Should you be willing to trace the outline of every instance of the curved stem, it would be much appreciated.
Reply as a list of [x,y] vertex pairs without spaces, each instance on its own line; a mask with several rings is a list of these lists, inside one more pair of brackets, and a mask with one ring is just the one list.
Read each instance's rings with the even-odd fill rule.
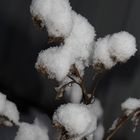
[[88,103],[89,105],[92,101],[95,94],[96,89],[100,81],[102,76],[101,77],[102,73],[95,73],[94,78],[93,76],[93,81],[92,92],[90,98],[88,99]]
[[65,89],[65,88],[71,84],[75,83],[75,81],[71,81],[65,84],[61,87],[58,89],[56,99],[58,99],[62,97],[63,97]]

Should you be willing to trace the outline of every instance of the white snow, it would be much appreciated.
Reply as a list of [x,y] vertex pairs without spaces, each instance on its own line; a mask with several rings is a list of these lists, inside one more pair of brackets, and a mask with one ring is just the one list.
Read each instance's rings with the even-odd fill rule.
[[103,140],[104,134],[104,129],[103,125],[99,124],[101,125],[98,125],[97,129],[95,131],[93,137],[95,137],[91,140]]
[[104,128],[102,124],[102,120],[101,122],[103,115],[103,110],[100,102],[96,97],[95,100],[93,103],[88,105],[88,110],[89,108],[90,113],[94,114],[97,118],[98,122],[97,129],[92,133],[88,136],[87,135],[87,140],[94,140],[92,139],[97,140],[102,140],[102,139],[104,135]]
[[81,137],[88,135],[94,131],[95,131],[97,123],[97,117],[90,113],[90,112],[87,108],[87,106],[82,104],[76,104],[68,103],[70,104],[62,105],[56,110],[56,111],[53,116],[53,121],[54,123],[57,122],[61,124],[61,125],[65,127],[65,128],[68,132],[71,137],[73,135]]
[[114,130],[116,128],[118,121],[118,117],[115,121],[114,119],[114,123],[113,121],[111,128],[110,126],[109,130]]
[[112,35],[107,35],[107,36],[103,38],[99,38],[95,44],[95,46],[93,54],[93,65],[96,69],[97,64],[103,64],[103,65],[106,69],[110,69],[111,68],[118,62],[126,62],[132,55],[133,57],[136,51],[137,51],[136,46],[136,41],[133,35],[132,35],[127,32],[123,32],[116,33]]
[[128,98],[126,101],[121,104],[122,111],[123,109],[126,113],[126,115],[128,115],[134,111],[135,110],[139,108],[140,108],[140,99],[132,98]]
[[70,48],[72,57],[75,57],[73,58],[78,59],[87,60],[87,59],[89,56],[90,52],[92,49],[95,36],[96,36],[94,28],[87,20],[87,19],[73,11],[72,12],[73,22],[73,26],[72,31],[69,37],[67,38],[66,38],[65,42],[65,46]]
[[93,56],[93,65],[96,67],[97,64],[103,64],[106,69],[110,69],[111,67],[115,65],[115,64],[112,60],[110,56],[109,49],[109,44],[108,46],[110,37],[109,35],[103,38],[99,38],[96,43],[95,46]]
[[89,104],[88,107],[89,111],[95,115],[97,115],[95,116],[99,119],[101,119],[103,115],[103,110],[100,102],[96,97],[95,100],[92,104]]
[[88,22],[85,18],[80,15],[79,15],[73,11],[72,13],[73,21],[73,25],[72,30],[69,36],[65,38],[65,43],[63,46],[57,47],[53,47],[46,50],[40,52],[37,60],[36,67],[40,66],[47,71],[51,78],[55,78],[59,81],[61,81],[66,77],[69,72],[70,69],[73,64],[77,64],[76,65],[82,76],[84,72],[84,69],[87,65],[89,56],[92,49],[95,36],[95,32],[94,29]]
[[33,17],[36,17],[40,19],[41,21],[42,19],[43,24],[42,22],[42,26],[45,26],[45,23],[47,19],[47,16],[50,15],[52,8],[52,0],[32,0],[30,7],[30,11]]
[[19,120],[19,113],[16,106],[13,102],[7,100],[6,102],[5,109],[3,113],[3,115],[7,116],[8,118],[16,124],[18,124]]
[[38,126],[45,131],[46,131],[49,137],[49,139],[53,140],[57,140],[57,138],[60,134],[60,132],[59,134],[53,126],[52,123],[52,119],[50,119],[50,117],[46,114],[43,113],[38,110],[34,109],[36,108],[31,108],[29,112],[30,112],[30,114],[34,119],[35,117],[34,123],[33,124]]
[[[6,100],[6,96],[1,93],[0,94],[0,115],[8,117],[9,120],[14,122],[14,123],[18,125],[19,121],[19,113],[15,104],[8,100]],[[4,122],[2,123],[8,124],[8,122]],[[10,122],[9,123],[10,125]]]
[[54,36],[56,37],[61,36],[65,37],[68,36],[72,28],[72,20],[71,11],[71,7],[68,0],[32,0],[32,2],[30,7],[31,15],[32,13],[33,17],[37,17],[36,16],[42,20],[44,26],[45,25],[46,25],[49,35],[50,36]]
[[[88,20],[79,14],[72,10],[68,0],[32,0],[30,10],[33,17],[37,17],[41,19],[43,23],[47,28],[49,36],[58,37],[64,37],[64,43],[59,46],[53,46],[46,50],[40,52],[36,64],[36,68],[40,68],[40,67],[48,73],[49,77],[53,79],[54,77],[58,81],[63,85],[71,69],[74,64],[79,72],[81,76],[83,76],[85,67],[88,67],[91,63],[95,68],[101,65],[106,69],[110,69],[114,66],[119,62],[126,62],[130,57],[134,55],[137,50],[136,47],[136,41],[134,36],[124,31],[110,35],[105,36],[104,38],[100,38],[95,42],[95,38],[96,34],[94,28],[88,21]],[[65,104],[60,106],[56,111],[53,116],[53,123],[58,123],[62,125],[68,132],[69,136],[74,136],[73,140],[79,140],[83,137],[87,137],[88,140],[94,139],[95,140],[102,140],[104,133],[104,129],[101,122],[99,122],[97,127],[97,120],[101,121],[103,113],[103,111],[100,103],[96,98],[95,102],[89,105],[79,104],[82,99],[82,92],[80,86],[73,83],[71,87],[66,87],[65,94],[65,98],[72,103]],[[130,98],[122,104],[122,110],[125,110],[127,114],[131,113],[134,109],[140,108],[140,100],[132,98]],[[35,124],[31,125],[24,124],[20,132],[24,130],[26,135],[25,127],[27,127],[32,134],[31,140],[36,137],[40,138],[40,134],[33,133],[33,129],[37,130],[41,133],[42,127],[37,123],[38,127]],[[19,137],[20,138],[15,140],[23,140],[23,136]],[[67,80],[70,81],[70,79]]]
[[113,34],[110,38],[109,45],[110,49],[109,47],[110,54],[111,56],[116,58],[117,60],[117,62],[126,62],[132,55],[133,57],[136,51],[137,51],[136,46],[136,42],[135,37],[127,32],[123,31],[118,33]]
[[21,123],[19,129],[15,138],[15,140],[49,140],[47,129],[45,129],[45,127],[40,124],[38,126],[38,122],[37,125],[35,124]]
[[103,140],[104,132],[104,128],[100,123],[97,128],[93,134],[91,134],[85,138],[87,138],[87,140]]
[[0,114],[2,114],[4,110],[6,102],[6,96],[4,94],[0,93]]
[[70,55],[68,51],[64,51],[66,50],[62,48],[64,47],[52,47],[54,48],[50,48],[46,50],[40,52],[38,58],[36,65],[36,67],[39,65],[46,70],[50,77],[51,78],[55,78],[59,81],[63,80],[68,73],[71,65],[71,59]]
[[65,91],[64,96],[66,100],[72,103],[80,103],[80,102],[82,99],[82,92],[81,87],[77,84],[74,83],[74,85],[73,83],[71,87],[67,86],[69,87],[66,87]]

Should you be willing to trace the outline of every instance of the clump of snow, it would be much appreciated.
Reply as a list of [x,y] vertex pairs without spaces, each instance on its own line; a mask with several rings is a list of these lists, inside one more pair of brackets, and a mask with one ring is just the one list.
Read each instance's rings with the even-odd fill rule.
[[114,121],[112,125],[109,129],[110,131],[115,129],[118,123],[118,118],[115,120]]
[[58,139],[56,138],[60,135],[59,131],[58,133],[54,127],[53,128],[52,121],[48,115],[43,113],[38,110],[37,110],[34,108],[30,108],[30,111],[29,111],[31,115],[31,117],[32,115],[34,119],[35,117],[34,123],[33,124],[38,126],[42,129],[44,129],[47,133],[49,137],[49,139],[54,140]]
[[136,46],[136,41],[133,35],[132,35],[127,32],[123,32],[116,33],[112,35],[107,35],[106,37],[98,39],[96,43],[95,42],[95,46],[93,54],[93,64],[95,68],[100,64],[102,64],[103,65],[105,69],[109,69],[113,67],[117,62],[126,62],[132,55],[133,57],[136,51],[137,51]]
[[42,22],[42,26],[44,26],[48,15],[50,15],[52,8],[52,0],[32,0],[30,7],[30,11],[33,17],[36,17],[40,19],[41,21],[42,19],[43,24]]
[[89,111],[97,117],[98,122],[97,129],[91,134],[87,137],[87,140],[94,140],[92,139],[97,140],[102,140],[102,139],[104,135],[104,128],[102,124],[103,111],[100,101],[96,98],[94,102],[93,103],[88,105],[88,107]]
[[63,126],[64,126],[70,136],[77,136],[82,137],[88,135],[94,131],[95,131],[97,123],[97,119],[96,116],[91,113],[90,112],[87,107],[86,105],[80,104],[76,104],[68,103],[70,104],[63,105],[59,107],[56,111],[53,116],[53,121],[54,123],[57,122]]
[[53,47],[48,49],[44,51],[41,51],[39,55],[37,60],[36,67],[40,66],[47,71],[47,72],[52,78],[56,78],[58,81],[62,81],[67,75],[68,74],[70,69],[73,64],[76,64],[76,66],[80,72],[81,75],[83,75],[84,68],[88,65],[88,59],[90,55],[90,53],[92,49],[95,36],[95,32],[94,29],[88,22],[85,18],[78,14],[73,11],[72,14],[73,23],[72,30],[69,36],[65,38],[65,44],[59,47]]
[[4,94],[0,93],[0,114],[2,114],[4,110],[6,102],[6,96]]
[[127,32],[123,31],[118,33],[113,34],[110,38],[109,44],[109,48],[110,54],[111,56],[116,58],[118,62],[126,62],[132,55],[133,57],[136,51],[137,51],[136,46],[136,42],[135,37]]
[[69,37],[67,39],[66,37],[65,43],[66,45],[64,46],[71,48],[70,51],[71,49],[71,53],[77,60],[78,58],[81,59],[86,60],[89,56],[89,54],[92,49],[95,36],[96,36],[94,28],[87,20],[87,19],[73,11],[72,10],[73,24],[72,32],[71,32]]
[[79,60],[81,59],[77,59],[75,63],[75,66],[79,72],[80,76],[83,77],[84,75],[85,67],[88,67],[89,65],[89,61],[85,61],[87,60],[83,61]]
[[56,37],[61,36],[65,37],[68,36],[71,30],[72,26],[72,25],[71,7],[68,0],[32,0],[32,2],[30,8],[31,13],[33,16],[34,17],[38,17],[43,23],[43,25],[46,25],[49,35],[50,36],[54,36]]
[[75,84],[71,84],[73,85],[71,86],[66,87],[65,92],[65,94],[64,95],[66,100],[72,103],[80,103],[80,102],[82,99],[82,92],[81,87],[77,84],[73,83]]
[[140,99],[132,98],[128,98],[125,102],[121,104],[122,111],[123,109],[126,113],[128,115],[134,111],[135,110],[139,108],[140,108]]
[[44,69],[45,69],[48,74],[49,74],[50,78],[55,78],[59,81],[63,80],[66,76],[68,74],[72,61],[71,63],[71,58],[69,52],[66,51],[62,48],[64,47],[52,47],[54,48],[50,48],[46,50],[40,52],[37,60],[36,67],[40,66]]
[[13,102],[7,100],[6,102],[5,109],[3,113],[4,116],[6,116],[12,121],[16,124],[18,124],[19,120],[19,113],[16,106]]
[[15,138],[15,140],[49,140],[47,129],[45,129],[45,127],[41,124],[37,122],[36,123],[38,124],[31,124],[25,123],[21,123],[19,129]]
[[[8,100],[6,100],[6,96],[1,93],[0,94],[0,115],[3,116],[8,117],[8,119],[16,124],[20,123],[19,122],[19,113],[15,104]],[[4,122],[2,123],[9,124],[10,124],[10,122],[8,123],[9,122]]]
[[104,129],[103,125],[99,124],[101,125],[98,125],[98,126],[94,133],[94,138],[92,139],[97,140],[103,140],[104,134]]
[[109,49],[109,41],[110,37],[109,35],[103,38],[99,38],[95,44],[95,46],[93,56],[93,64],[95,67],[99,64],[104,64],[102,65],[106,68],[104,69],[109,69],[116,64],[112,61],[112,60],[110,56]]

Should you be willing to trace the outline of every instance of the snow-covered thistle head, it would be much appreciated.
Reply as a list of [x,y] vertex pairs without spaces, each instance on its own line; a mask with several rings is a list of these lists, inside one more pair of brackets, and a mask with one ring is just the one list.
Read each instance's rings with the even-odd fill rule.
[[30,6],[30,11],[32,15],[34,20],[36,21],[34,22],[39,22],[40,21],[39,27],[40,26],[42,27],[45,26],[45,24],[47,17],[50,13],[52,8],[52,0],[32,0],[32,2]]
[[53,121],[54,123],[58,123],[63,126],[66,130],[68,132],[69,136],[82,137],[86,136],[93,132],[96,128],[97,123],[97,119],[96,116],[91,113],[88,109],[86,105],[80,104],[76,104],[68,103],[70,104],[63,105],[59,107],[56,111],[53,116]]
[[66,51],[61,47],[52,47],[54,48],[50,48],[46,50],[40,52],[37,60],[36,67],[39,71],[42,70],[41,72],[47,74],[49,74],[49,77],[53,79],[54,78],[55,78],[59,81],[63,80],[69,72],[70,67],[72,63],[70,55],[68,51]]
[[60,37],[65,37],[69,34],[72,27],[71,9],[71,7],[68,0],[32,0],[32,2],[30,8],[31,13],[33,17],[33,19],[43,26],[46,26],[49,36]]
[[116,33],[111,36],[109,42],[109,50],[111,57],[114,57],[115,58],[117,62],[126,62],[132,55],[133,57],[136,51],[137,51],[136,46],[136,42],[135,37],[127,32],[123,31],[123,32]]
[[140,99],[132,98],[128,98],[126,101],[121,104],[121,107],[124,112],[125,110],[126,115],[128,115],[134,111],[135,110],[139,108],[140,108]]
[[113,65],[114,67],[115,63],[110,56],[109,47],[109,41],[110,37],[109,35],[103,38],[99,38],[95,44],[95,46],[93,56],[93,64],[95,68],[95,69],[99,71],[101,69],[110,69]]
[[18,125],[19,123],[19,113],[17,108],[15,104],[12,102],[8,100],[7,99],[5,95],[0,92],[0,116],[2,116],[4,118],[3,121],[0,122],[0,123],[4,123],[2,124],[10,126],[13,125]]
[[93,64],[96,70],[97,69],[109,69],[113,67],[116,63],[121,62],[126,62],[132,55],[133,57],[136,51],[137,51],[136,46],[136,41],[133,35],[132,35],[127,32],[120,32],[112,35],[109,35],[103,38],[98,39],[95,45],[93,56]]
[[86,18],[85,18],[73,11],[71,12],[73,21],[72,28],[72,29],[68,37],[64,38],[64,44],[60,44],[62,45],[58,47],[53,47],[39,53],[38,59],[37,60],[36,67],[39,71],[43,71],[43,73],[48,73],[50,77],[55,78],[59,81],[63,80],[67,75],[70,71],[70,67],[71,69],[72,65],[76,65],[76,66],[82,75],[84,70],[84,69],[88,64],[90,54],[93,48],[94,39],[96,34],[95,33],[94,27],[88,22]]

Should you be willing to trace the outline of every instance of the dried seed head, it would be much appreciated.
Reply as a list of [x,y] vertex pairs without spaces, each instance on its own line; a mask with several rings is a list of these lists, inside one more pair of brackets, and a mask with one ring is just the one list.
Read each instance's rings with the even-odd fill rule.
[[43,65],[36,64],[35,67],[38,72],[44,75],[48,75],[47,69],[42,66]]
[[42,19],[37,16],[35,16],[32,18],[35,25],[38,25],[36,26],[40,28],[38,29],[43,29],[45,26]]
[[99,73],[101,73],[107,69],[105,67],[104,64],[100,63],[96,63],[94,66],[95,71]]
[[50,45],[54,44],[56,46],[60,46],[60,45],[64,44],[64,38],[62,37],[57,37],[49,36],[48,39],[48,44]]

